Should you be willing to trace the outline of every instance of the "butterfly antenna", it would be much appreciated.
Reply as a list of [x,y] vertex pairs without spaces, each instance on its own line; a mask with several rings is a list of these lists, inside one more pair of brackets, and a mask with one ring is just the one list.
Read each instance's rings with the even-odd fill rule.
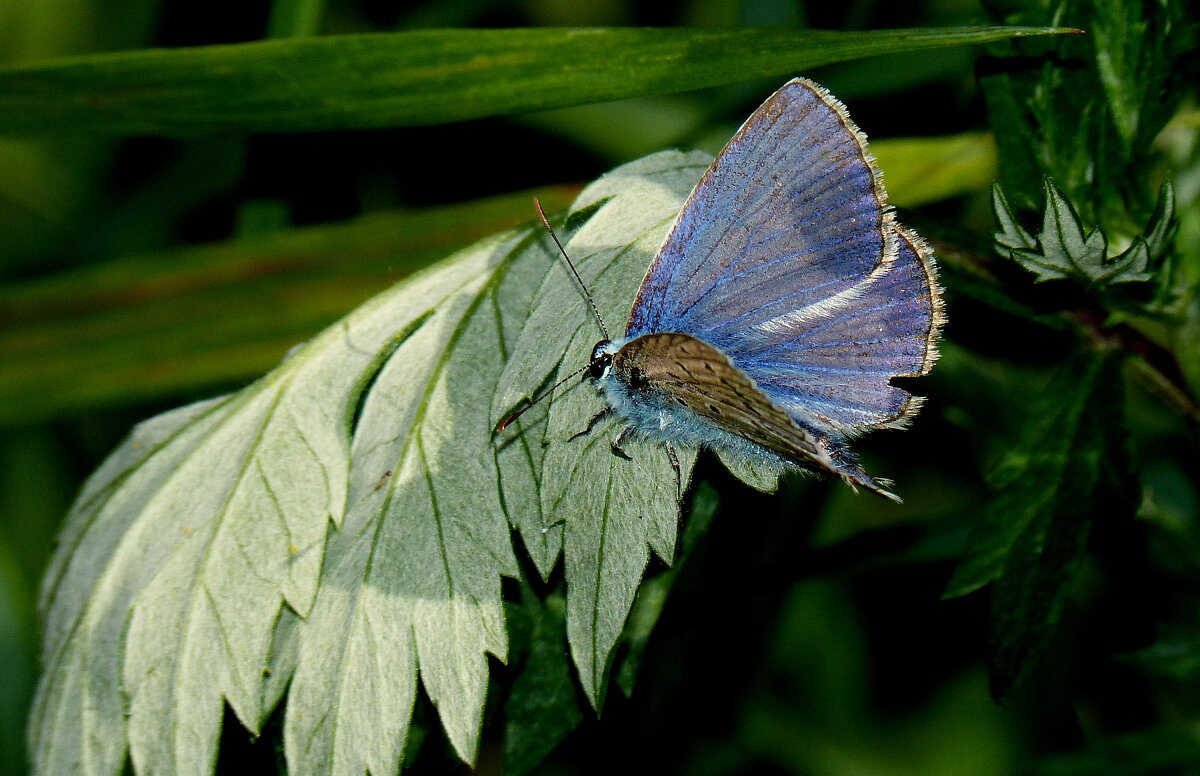
[[509,425],[534,406],[550,395],[558,388],[565,383],[591,367],[590,361],[589,363],[571,373],[557,382],[544,392],[530,400],[523,407],[505,417],[495,426],[494,433],[500,433]]
[[539,200],[535,197],[534,202],[538,215],[543,225],[553,239],[584,296],[590,306],[606,341],[611,339],[606,325],[592,297],[577,270],[550,224],[543,210]]

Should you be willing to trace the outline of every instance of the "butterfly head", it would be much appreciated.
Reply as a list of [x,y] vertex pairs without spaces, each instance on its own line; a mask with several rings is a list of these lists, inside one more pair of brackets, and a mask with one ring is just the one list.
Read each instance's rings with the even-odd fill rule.
[[619,346],[609,339],[602,339],[594,346],[587,370],[588,377],[594,381],[602,380],[609,375],[615,354],[620,350]]
[[619,344],[603,338],[594,346],[590,360],[585,366],[576,369],[536,397],[526,400],[523,405],[500,420],[493,429],[493,433],[500,433],[528,410],[550,395],[559,387],[583,373],[594,382],[598,384],[606,381],[610,375],[615,356],[621,349]]

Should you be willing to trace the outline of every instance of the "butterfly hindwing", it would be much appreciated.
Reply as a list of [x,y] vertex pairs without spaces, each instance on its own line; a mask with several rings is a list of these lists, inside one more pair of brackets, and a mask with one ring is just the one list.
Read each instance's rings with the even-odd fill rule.
[[845,434],[904,423],[918,406],[911,394],[889,383],[892,377],[926,375],[936,357],[936,341],[942,321],[940,294],[930,252],[921,239],[902,227],[896,227],[899,239],[896,257],[881,267],[860,289],[853,299],[798,328],[793,337],[768,347],[741,352],[736,361],[774,401],[800,419],[811,418]]

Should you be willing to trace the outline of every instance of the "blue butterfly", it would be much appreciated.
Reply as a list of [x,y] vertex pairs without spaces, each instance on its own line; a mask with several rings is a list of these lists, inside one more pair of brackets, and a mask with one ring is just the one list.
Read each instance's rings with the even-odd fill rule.
[[937,357],[936,344],[944,317],[932,254],[920,237],[895,222],[877,166],[843,105],[819,84],[797,78],[778,90],[746,121],[695,186],[645,276],[631,310],[625,337],[596,343],[588,370],[609,408],[626,424],[613,449],[631,433],[672,445],[709,446],[765,463],[832,472],[848,482],[899,502],[884,481],[869,477],[849,448],[848,439],[871,429],[904,426],[919,408],[920,400],[890,383],[892,377],[925,375]]

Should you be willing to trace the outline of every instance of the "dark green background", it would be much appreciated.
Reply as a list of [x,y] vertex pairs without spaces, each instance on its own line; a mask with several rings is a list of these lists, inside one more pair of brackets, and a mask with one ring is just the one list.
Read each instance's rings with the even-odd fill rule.
[[[705,0],[668,3],[452,0],[420,2],[194,2],[190,0],[14,0],[0,7],[0,65],[24,65],[76,54],[332,34],[461,27],[660,26],[817,28],[847,30],[999,24],[1084,26],[1100,12],[1144,14],[1150,26],[1130,25],[1133,43],[1089,40],[1055,53],[1051,45],[961,47],[856,61],[803,71],[842,99],[876,146],[901,217],[936,241],[950,300],[944,357],[932,376],[911,387],[930,400],[911,431],[875,434],[859,443],[870,471],[892,477],[907,501],[900,508],[821,480],[789,481],[776,498],[748,492],[708,460],[698,471],[720,503],[706,531],[691,531],[663,615],[646,647],[631,697],[614,687],[599,722],[577,697],[559,708],[583,720],[541,767],[545,773],[610,773],[619,768],[687,774],[1157,774],[1198,772],[1200,575],[1195,380],[1200,350],[1194,289],[1199,270],[1194,55],[1170,50],[1138,72],[1117,50],[1150,51],[1158,3],[1077,2],[1059,19],[1040,3]],[[24,716],[37,671],[36,589],[60,520],[81,482],[136,421],[165,409],[241,386],[271,367],[291,348],[412,270],[488,234],[531,218],[530,192],[561,210],[579,186],[619,163],[667,147],[718,149],[749,112],[788,76],[750,78],[746,63],[734,85],[432,126],[249,133],[195,106],[196,122],[131,132],[24,108],[17,91],[42,88],[0,75],[0,221],[0,772],[23,772]],[[990,251],[989,183],[1000,175],[1015,207],[1036,209],[1040,173],[1053,173],[1089,223],[1130,238],[1143,225],[1162,179],[1177,181],[1181,249],[1171,282],[1180,287],[1182,315],[1147,315],[1149,292],[1112,293],[1065,283],[1034,286],[1030,274]],[[1050,547],[1086,540],[1089,553],[1051,568],[1052,584],[1012,547],[1005,585],[961,598],[940,600],[978,518],[987,513],[1002,526],[1036,496],[1004,490],[1003,466],[1072,496],[1045,510]],[[1121,143],[1070,123],[1104,110],[1095,81],[1082,76],[1101,59],[1143,74],[1150,97],[1129,103],[1150,135]],[[479,771],[498,772],[504,738],[501,708],[514,670],[495,664]],[[1050,66],[1068,71],[1072,98],[1025,116],[1026,90]],[[274,743],[229,727],[222,746],[229,764],[250,756],[274,766]],[[432,716],[417,710],[431,734],[416,753],[416,767],[442,773],[452,762]],[[1002,695],[1021,671],[1005,663],[1041,653],[1001,707],[992,704],[988,683]],[[1132,476],[1096,467],[1124,445],[1130,431]],[[1068,433],[1062,453],[1038,464],[1004,457],[1050,446]],[[533,626],[514,608],[514,654]],[[1014,79],[1012,106],[997,97],[996,73]],[[1044,146],[1023,142],[1017,125],[1044,130]],[[1102,184],[1071,177],[1090,163],[1104,172]],[[1116,486],[1069,490],[1093,475]],[[1120,320],[1132,325],[1130,338],[1107,336]],[[1074,400],[1086,421],[1064,421]],[[1190,83],[1194,102],[1175,115]],[[1000,132],[998,164],[989,129]],[[979,79],[994,84],[986,105]]]

